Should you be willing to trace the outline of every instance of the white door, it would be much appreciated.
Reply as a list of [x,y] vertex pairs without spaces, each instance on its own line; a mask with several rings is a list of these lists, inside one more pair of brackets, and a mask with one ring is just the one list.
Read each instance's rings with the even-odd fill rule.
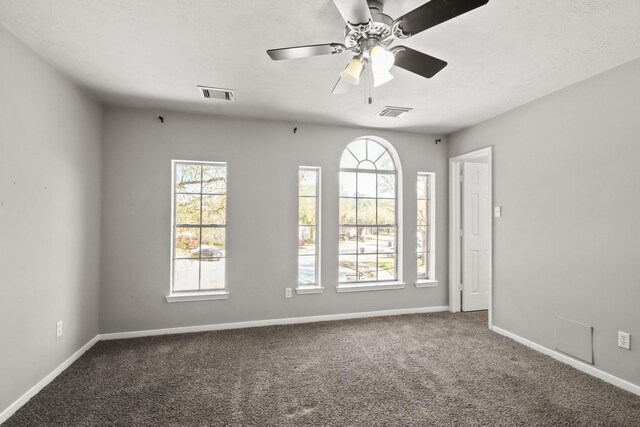
[[462,311],[469,311],[484,310],[488,309],[488,302],[490,283],[490,259],[489,252],[490,226],[489,171],[488,164],[463,162],[462,198]]

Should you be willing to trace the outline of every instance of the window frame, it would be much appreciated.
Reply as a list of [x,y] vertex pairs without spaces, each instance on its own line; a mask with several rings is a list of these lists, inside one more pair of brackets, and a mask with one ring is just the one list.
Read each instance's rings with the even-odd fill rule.
[[[381,146],[385,151],[376,159],[381,159],[386,152],[392,160],[394,165],[394,170],[378,169],[376,165],[375,169],[353,168],[339,167],[339,173],[346,172],[356,173],[356,194],[352,197],[338,195],[338,205],[343,198],[356,199],[356,212],[357,210],[357,199],[374,199],[376,203],[376,222],[372,224],[358,224],[359,219],[356,214],[355,224],[345,224],[338,222],[338,229],[340,230],[346,227],[360,228],[362,227],[385,228],[384,224],[379,224],[377,218],[378,200],[395,200],[395,224],[386,226],[395,228],[395,250],[394,254],[395,260],[395,279],[356,281],[341,281],[338,273],[337,292],[349,292],[368,291],[404,288],[405,284],[402,280],[403,274],[403,258],[402,191],[402,170],[398,154],[392,144],[381,138],[373,136],[364,136],[355,139],[345,146],[341,152],[340,167],[342,163],[342,156],[349,150],[359,164],[365,161],[373,162],[367,159],[368,151],[364,159],[360,160],[349,148],[354,143],[359,141],[372,142]],[[357,173],[375,174],[376,178],[376,198],[357,196]],[[395,175],[395,194],[394,198],[379,197],[377,180],[379,175]],[[338,264],[340,264],[340,256],[344,255],[338,249]],[[371,255],[380,256],[379,247],[376,247],[376,253]],[[353,255],[358,256],[358,251]],[[340,186],[340,175],[338,181]]]
[[[298,251],[296,264],[298,273],[296,282],[297,284],[295,289],[297,294],[315,294],[323,292],[321,277],[321,175],[321,167],[315,166],[298,166],[298,179],[297,212],[298,222],[297,245]],[[302,197],[315,199],[315,222],[314,226],[316,230],[315,247],[315,255],[300,255],[299,241],[300,237],[300,231],[301,227],[310,227],[310,225],[304,224],[300,224],[299,216],[300,212],[300,200]],[[315,256],[315,283],[311,284],[301,284],[299,280],[300,256]],[[302,196],[300,193],[300,171],[310,171],[315,173],[316,177],[315,196]]]
[[[227,299],[229,295],[227,280],[227,243],[228,217],[227,213],[228,187],[228,166],[227,162],[180,160],[173,159],[171,162],[171,233],[169,294],[165,298],[168,303],[195,301]],[[225,263],[223,288],[209,289],[188,290],[178,291],[174,290],[174,281],[175,268],[174,264],[176,259],[175,249],[176,245],[176,231],[178,224],[176,224],[176,202],[178,194],[183,194],[176,191],[176,170],[178,166],[183,164],[190,165],[207,166],[225,166],[225,221],[223,225],[219,224],[205,224],[206,228],[219,229],[224,229],[225,233],[225,240],[224,255]],[[200,193],[192,193],[197,194],[202,198],[206,194],[202,192],[202,183],[201,181]],[[203,226],[201,213],[199,221],[198,228],[202,229]],[[202,243],[200,238],[199,247],[201,248]],[[201,201],[201,212],[202,210],[202,199]]]
[[[417,270],[415,286],[420,288],[425,287],[435,287],[439,284],[436,278],[436,258],[435,243],[436,197],[436,174],[433,172],[417,172],[416,179],[416,245],[415,249],[416,257],[416,269],[418,256],[421,253],[425,254],[428,262],[428,268],[425,278],[420,278]],[[426,233],[427,243],[423,251],[418,251],[418,245],[417,238],[419,227],[425,226],[418,224],[417,211],[417,205],[420,200],[426,200],[427,204]],[[418,193],[418,181],[421,176],[427,177],[425,188],[425,198],[421,199]]]

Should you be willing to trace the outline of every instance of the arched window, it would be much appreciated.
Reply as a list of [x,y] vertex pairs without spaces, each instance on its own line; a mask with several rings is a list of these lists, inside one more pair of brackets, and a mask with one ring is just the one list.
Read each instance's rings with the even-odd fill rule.
[[345,149],[341,157],[339,189],[339,283],[368,282],[386,282],[398,280],[398,246],[399,235],[398,212],[398,196],[399,166],[397,156],[392,146],[381,139],[361,138],[353,141]]

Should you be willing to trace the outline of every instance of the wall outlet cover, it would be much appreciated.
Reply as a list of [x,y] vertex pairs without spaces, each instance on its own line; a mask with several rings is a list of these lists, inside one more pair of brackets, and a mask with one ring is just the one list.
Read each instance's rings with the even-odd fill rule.
[[60,337],[61,336],[63,332],[62,331],[62,321],[58,321],[56,324],[56,337]]
[[285,298],[291,298],[292,296],[292,289],[290,288],[286,288],[285,294]]
[[619,331],[618,332],[618,346],[625,349],[629,350],[630,348],[630,334],[625,332]]

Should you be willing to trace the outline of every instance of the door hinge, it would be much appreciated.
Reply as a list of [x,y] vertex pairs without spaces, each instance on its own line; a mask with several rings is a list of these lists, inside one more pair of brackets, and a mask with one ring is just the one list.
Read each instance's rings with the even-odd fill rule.
[[462,229],[460,229],[460,235],[461,237],[464,236],[464,230]]
[[464,287],[463,283],[460,283],[459,286],[459,291],[463,291]]
[[461,174],[459,177],[459,181],[462,182],[463,182],[464,176]]

